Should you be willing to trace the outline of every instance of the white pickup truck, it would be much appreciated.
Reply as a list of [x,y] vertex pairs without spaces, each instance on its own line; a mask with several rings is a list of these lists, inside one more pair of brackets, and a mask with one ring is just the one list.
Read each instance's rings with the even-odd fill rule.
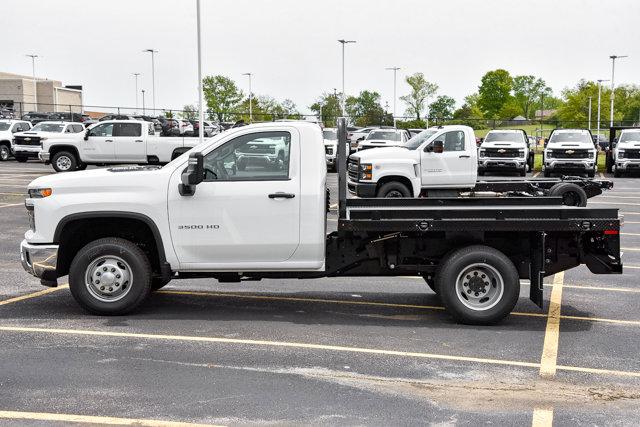
[[20,132],[15,134],[12,143],[12,151],[15,157],[18,162],[25,162],[30,158],[38,158],[42,150],[42,146],[50,139],[69,144],[75,143],[81,140],[85,129],[83,124],[78,122],[50,121],[44,121],[37,124],[28,131]]
[[10,120],[0,120],[0,161],[4,161],[8,160],[12,153],[11,147],[14,135],[19,132],[27,131],[31,129],[31,122],[20,120]]
[[[565,208],[555,199],[535,197],[522,198],[392,199],[346,199],[345,154],[347,147],[346,119],[338,119],[338,191],[338,230],[327,234],[328,201],[324,143],[320,126],[301,122],[263,123],[232,129],[209,140],[166,165],[103,169],[41,177],[29,183],[26,204],[30,226],[21,245],[22,266],[48,286],[57,286],[57,278],[67,275],[72,296],[88,312],[103,315],[117,315],[133,311],[154,291],[173,279],[210,277],[226,283],[267,278],[312,278],[343,276],[423,276],[427,284],[438,293],[451,314],[461,322],[477,324],[495,323],[509,314],[519,299],[521,278],[531,279],[530,297],[539,307],[543,305],[542,277],[585,263],[592,272],[602,274],[621,273],[618,211],[614,209]],[[280,168],[257,162],[240,171],[237,154],[259,141],[285,145],[286,149]]]
[[533,154],[529,148],[529,139],[524,130],[513,129],[503,130],[492,130],[487,133],[479,149],[478,160],[478,174],[482,176],[487,172],[497,171],[502,172],[516,172],[523,177],[533,168]]
[[521,179],[478,181],[477,176],[478,149],[476,147],[474,130],[468,126],[454,125],[429,128],[416,135],[402,147],[372,149],[358,152],[350,156],[348,167],[349,175],[348,188],[350,192],[359,197],[378,197],[382,198],[403,197],[457,197],[463,194],[478,195],[483,192],[499,193],[505,195],[553,196],[562,198],[565,205],[576,206],[586,206],[588,198],[601,194],[602,190],[612,188],[613,182],[605,180],[590,180],[570,177],[559,179]]
[[154,124],[150,122],[127,120],[106,120],[93,125],[83,132],[81,137],[72,140],[51,137],[43,141],[39,156],[46,164],[50,163],[57,172],[66,172],[85,168],[90,164],[121,164],[125,163],[148,164],[162,164],[167,163],[198,144],[198,137],[160,137],[155,134]]
[[549,177],[554,173],[563,172],[578,173],[585,174],[589,177],[594,177],[597,171],[597,160],[598,154],[597,149],[590,131],[586,129],[554,129],[546,142],[543,157],[543,172],[545,177]]
[[623,129],[620,134],[618,140],[613,142],[613,148],[611,153],[612,157],[611,165],[615,177],[621,177],[623,174],[635,171],[640,171],[640,128],[634,129]]

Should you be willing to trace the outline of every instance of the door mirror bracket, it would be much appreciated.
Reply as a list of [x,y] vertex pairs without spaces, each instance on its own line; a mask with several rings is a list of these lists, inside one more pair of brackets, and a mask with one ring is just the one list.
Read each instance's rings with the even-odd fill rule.
[[435,140],[437,141],[434,141],[426,147],[424,151],[427,152],[439,153],[443,153],[444,149],[444,145],[443,141],[439,140]]
[[182,183],[179,186],[179,193],[183,196],[193,196],[195,193],[195,187],[204,180],[204,158],[202,152],[195,152],[190,154],[187,169],[182,173],[181,178]]

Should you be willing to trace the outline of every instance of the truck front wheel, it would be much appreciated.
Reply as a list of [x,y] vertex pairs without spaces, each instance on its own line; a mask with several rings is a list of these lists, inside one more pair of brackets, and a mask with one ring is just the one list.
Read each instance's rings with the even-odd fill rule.
[[82,308],[91,313],[99,315],[120,315],[128,313],[137,308],[150,295],[152,280],[152,271],[150,263],[146,255],[138,246],[127,240],[119,238],[102,238],[88,244],[78,251],[71,264],[69,272],[69,287],[74,298]]
[[6,161],[9,159],[10,155],[10,149],[8,145],[2,144],[0,146],[0,161]]
[[77,169],[78,162],[74,154],[66,151],[60,151],[55,153],[51,161],[53,167],[56,172],[64,172],[73,171]]
[[400,182],[389,182],[384,184],[378,189],[377,194],[377,198],[389,198],[412,197],[411,192],[408,187]]
[[436,285],[443,303],[451,315],[460,323],[479,325],[496,323],[506,317],[512,310],[517,302],[519,295],[519,276],[516,268],[509,258],[496,249],[482,245],[473,245],[456,250],[449,254],[443,261],[436,279]]

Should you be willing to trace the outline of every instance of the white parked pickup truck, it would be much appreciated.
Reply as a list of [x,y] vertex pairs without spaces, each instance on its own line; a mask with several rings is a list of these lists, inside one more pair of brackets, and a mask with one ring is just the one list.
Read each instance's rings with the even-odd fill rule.
[[[595,274],[622,273],[619,244],[620,222],[617,209],[565,208],[556,199],[537,197],[518,198],[396,199],[346,199],[345,153],[347,146],[346,119],[339,119],[338,230],[327,234],[327,193],[323,135],[318,125],[299,122],[265,123],[232,129],[211,139],[163,167],[147,166],[103,169],[41,177],[29,183],[26,204],[30,226],[21,245],[22,266],[48,286],[57,286],[57,278],[67,275],[72,296],[88,312],[104,315],[129,313],[143,303],[154,289],[159,289],[174,278],[213,277],[224,283],[269,278],[308,279],[341,276],[389,276],[422,275],[457,321],[476,324],[494,323],[508,315],[519,299],[521,278],[530,279],[530,297],[539,307],[543,305],[542,278],[584,263]],[[259,141],[285,145],[284,162],[276,168],[264,163],[239,170],[237,154]]]
[[34,127],[27,131],[14,134],[14,138],[12,144],[12,149],[14,156],[18,162],[25,162],[30,158],[38,158],[44,144],[50,139],[70,144],[76,143],[81,140],[85,128],[83,124],[78,122],[48,121],[37,123]]
[[636,171],[640,171],[640,129],[623,129],[617,141],[613,143],[614,147],[612,151],[612,169],[615,177],[620,177],[625,173]]
[[599,181],[576,178],[550,179],[534,179],[477,181],[477,165],[478,159],[474,131],[469,126],[453,125],[430,128],[415,136],[402,147],[372,149],[358,152],[350,156],[348,166],[349,177],[348,186],[349,191],[358,197],[456,197],[464,193],[472,195],[487,192],[519,196],[525,195],[562,197],[565,205],[586,206],[588,198],[601,194],[602,190],[613,187],[612,181],[601,180]]
[[127,120],[107,120],[91,126],[78,138],[71,140],[64,138],[49,138],[43,142],[39,157],[47,164],[51,163],[54,169],[58,172],[72,171],[85,168],[90,164],[120,164],[124,163],[151,164],[160,164],[167,163],[198,144],[198,138],[172,137],[160,137],[155,135],[154,124],[150,122]]
[[479,149],[478,162],[478,174],[482,176],[487,172],[497,171],[502,172],[515,172],[524,177],[529,170],[533,167],[533,156],[530,156],[529,144],[528,138],[524,130],[492,130],[487,133]]
[[409,132],[403,129],[385,128],[371,130],[364,139],[359,141],[356,148],[356,151],[360,151],[373,148],[382,147],[392,147],[403,146],[410,138]]
[[19,132],[27,131],[31,129],[31,122],[20,120],[0,120],[0,161],[4,161],[8,160],[12,153],[11,147],[14,135]]
[[591,134],[589,130],[585,129],[554,129],[546,142],[543,157],[543,172],[545,177],[549,177],[554,173],[578,173],[585,174],[589,177],[594,177],[597,170],[597,157],[598,153]]

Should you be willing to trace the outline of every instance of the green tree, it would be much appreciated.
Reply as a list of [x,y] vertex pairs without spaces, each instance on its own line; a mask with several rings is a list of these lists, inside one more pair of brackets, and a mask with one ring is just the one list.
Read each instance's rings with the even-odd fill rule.
[[181,116],[183,119],[190,120],[196,120],[198,115],[198,111],[196,107],[193,105],[184,105],[182,113],[181,111]]
[[438,85],[430,82],[426,80],[423,73],[419,72],[406,77],[405,81],[410,87],[410,93],[399,98],[407,104],[407,114],[416,117],[416,120],[420,120],[426,104],[431,97],[433,97],[438,90]]
[[455,101],[453,98],[446,95],[441,95],[436,98],[434,102],[430,104],[429,109],[429,116],[433,118],[442,119],[451,119],[453,115],[455,105]]
[[498,69],[488,72],[482,77],[478,92],[478,105],[486,118],[490,118],[497,119],[501,110],[510,99],[512,97],[510,93],[512,89],[513,80],[508,71],[502,69]]
[[322,118],[323,125],[327,127],[334,127],[336,124],[336,119],[341,116],[340,95],[331,93],[323,93],[318,99],[318,100],[309,107],[311,111],[315,112],[317,116]]
[[479,94],[475,93],[465,97],[463,105],[458,109],[454,111],[453,115],[454,123],[467,125],[472,127],[475,129],[483,129],[487,127],[484,120],[483,114],[478,105]]
[[[562,92],[563,103],[557,109],[556,118],[570,126],[586,126],[588,119],[588,98],[592,96],[592,125],[597,121],[597,102],[598,94],[597,83],[590,81],[580,80],[574,88],[566,89]],[[602,90],[601,115],[601,124],[608,123],[609,111],[610,89],[603,87]],[[545,109],[549,109],[549,105],[545,98]]]
[[385,112],[380,103],[381,98],[380,94],[374,91],[368,91],[361,91],[357,97],[349,96],[346,100],[346,111],[352,122],[358,126],[364,126],[378,124],[382,124],[385,120]]
[[[532,75],[514,76],[513,79],[513,89],[514,97],[522,112],[523,116],[530,119],[534,111],[531,107],[542,95],[551,96],[552,92],[551,88],[547,86],[545,81]],[[502,116],[506,118],[508,116]]]
[[243,93],[232,79],[221,75],[208,76],[203,79],[203,86],[204,96],[208,109],[212,111],[216,116],[218,121],[221,122],[235,118],[228,113],[237,109],[243,98]]

